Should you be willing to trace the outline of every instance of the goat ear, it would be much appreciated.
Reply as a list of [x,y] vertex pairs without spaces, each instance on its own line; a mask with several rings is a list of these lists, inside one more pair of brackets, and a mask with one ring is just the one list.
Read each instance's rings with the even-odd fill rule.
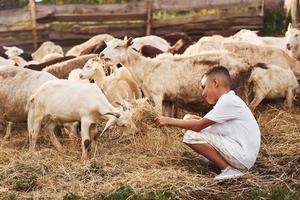
[[289,30],[293,28],[291,23],[289,23],[288,27],[288,31]]
[[8,50],[9,48],[10,47],[4,46],[3,45],[3,49]]
[[114,103],[119,106],[123,106],[122,105],[119,101],[115,101]]
[[109,41],[103,40],[103,42],[107,47],[107,42]]
[[127,41],[128,39],[127,35],[124,36],[124,41]]
[[126,46],[128,47],[132,45],[133,43],[133,38],[131,36],[126,42]]

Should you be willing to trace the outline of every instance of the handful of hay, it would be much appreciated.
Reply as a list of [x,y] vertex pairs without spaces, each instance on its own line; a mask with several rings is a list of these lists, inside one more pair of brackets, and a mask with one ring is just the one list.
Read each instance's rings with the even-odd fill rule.
[[171,127],[156,127],[155,123],[155,119],[159,113],[156,108],[151,105],[144,99],[140,99],[132,103],[132,112],[133,110],[132,118],[132,122],[135,126],[132,128],[114,126],[107,134],[105,140],[116,140],[120,143],[130,143],[141,147],[137,148],[141,150],[143,149],[149,151],[155,147],[155,152],[157,153],[151,152],[157,154],[159,149],[166,148],[164,152],[170,149],[163,146],[170,147],[174,138],[178,138],[181,134],[180,129],[175,128]]

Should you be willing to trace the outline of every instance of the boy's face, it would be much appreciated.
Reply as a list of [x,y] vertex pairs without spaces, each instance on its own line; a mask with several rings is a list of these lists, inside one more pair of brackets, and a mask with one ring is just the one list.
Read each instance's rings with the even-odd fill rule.
[[202,93],[202,95],[206,100],[209,104],[214,104],[218,101],[219,97],[219,91],[218,82],[216,78],[204,76],[201,81],[201,86],[203,90]]

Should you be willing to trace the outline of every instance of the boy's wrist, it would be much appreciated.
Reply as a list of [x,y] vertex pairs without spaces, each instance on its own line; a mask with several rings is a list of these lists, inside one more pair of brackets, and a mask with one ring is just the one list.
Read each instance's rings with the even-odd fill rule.
[[169,117],[165,117],[165,125],[171,125],[170,118]]

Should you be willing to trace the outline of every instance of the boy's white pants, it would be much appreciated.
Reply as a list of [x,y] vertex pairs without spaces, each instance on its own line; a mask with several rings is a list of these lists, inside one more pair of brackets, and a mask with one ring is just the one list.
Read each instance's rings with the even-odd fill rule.
[[201,131],[202,132],[196,132],[191,130],[187,130],[185,134],[183,140],[184,143],[189,144],[209,144],[214,147],[229,164],[237,169],[242,170],[247,170],[247,168],[240,162],[229,153],[224,146],[224,145],[221,139],[222,136],[218,134],[214,134],[209,132],[205,132]]

